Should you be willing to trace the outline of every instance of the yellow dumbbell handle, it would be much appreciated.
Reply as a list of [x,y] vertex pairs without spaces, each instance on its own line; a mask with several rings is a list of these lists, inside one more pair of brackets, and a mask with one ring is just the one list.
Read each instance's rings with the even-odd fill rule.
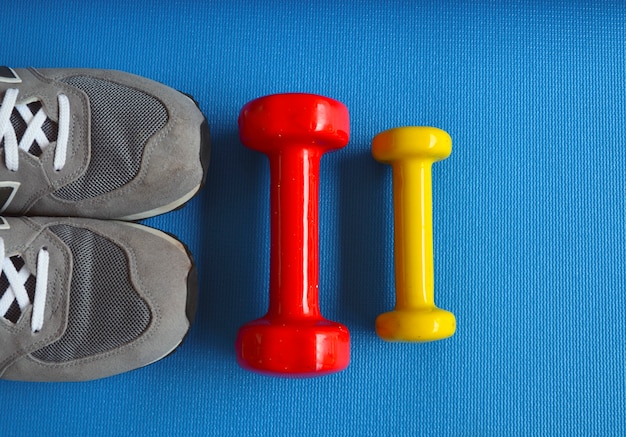
[[396,287],[396,308],[401,309],[422,309],[431,308],[434,304],[434,277],[432,219],[432,201],[431,162],[414,158],[403,161],[397,161],[392,164],[393,172],[394,214],[394,244]]

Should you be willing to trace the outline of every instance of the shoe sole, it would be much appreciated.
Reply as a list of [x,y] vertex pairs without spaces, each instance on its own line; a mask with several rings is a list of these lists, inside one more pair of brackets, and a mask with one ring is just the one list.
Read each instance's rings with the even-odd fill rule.
[[117,220],[128,221],[137,221],[148,218],[160,215],[169,212],[182,208],[185,204],[193,198],[202,187],[202,183],[180,198],[164,206],[147,211],[126,216],[117,218]]

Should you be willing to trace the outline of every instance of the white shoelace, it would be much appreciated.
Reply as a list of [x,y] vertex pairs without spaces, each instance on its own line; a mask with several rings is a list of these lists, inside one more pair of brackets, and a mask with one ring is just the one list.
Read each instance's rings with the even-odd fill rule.
[[[17,270],[10,258],[5,256],[5,249],[4,240],[0,237],[0,250],[1,270],[6,276],[9,286],[0,300],[0,315],[5,314],[15,300],[22,312],[31,304],[30,298],[26,289],[25,284],[32,273],[25,268]],[[40,249],[38,253],[35,277],[36,278],[31,318],[31,329],[33,333],[39,332],[43,327],[47,290],[49,262],[49,252],[45,247]]]
[[[19,157],[18,148],[27,151],[35,140],[41,147],[50,143],[42,129],[47,117],[42,107],[34,116],[25,104],[16,104],[19,89],[8,89],[0,105],[0,140],[4,139],[5,159],[5,166],[12,171],[17,171],[19,167]],[[59,171],[65,166],[69,136],[70,108],[69,100],[66,95],[60,94],[58,98],[58,124],[57,143],[54,158],[54,170]],[[18,143],[16,134],[10,120],[11,115],[14,109],[18,111],[27,125],[26,131]]]

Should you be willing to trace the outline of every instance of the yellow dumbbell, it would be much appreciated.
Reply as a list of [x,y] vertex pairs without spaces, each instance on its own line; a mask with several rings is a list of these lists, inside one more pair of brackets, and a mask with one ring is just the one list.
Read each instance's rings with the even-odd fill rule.
[[376,321],[376,332],[383,340],[392,341],[425,342],[451,337],[456,330],[455,314],[436,307],[434,301],[434,278],[433,255],[431,163],[447,158],[451,152],[451,138],[445,131],[431,127],[400,127],[382,132],[375,137],[372,144],[372,153],[375,160],[392,165],[394,209],[394,245],[396,296],[395,310],[379,315]]

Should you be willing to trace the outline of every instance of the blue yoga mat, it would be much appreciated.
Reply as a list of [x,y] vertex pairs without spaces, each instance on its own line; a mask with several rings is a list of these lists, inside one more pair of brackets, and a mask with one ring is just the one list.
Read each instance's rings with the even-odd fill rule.
[[[195,96],[211,125],[213,153],[206,187],[185,208],[143,222],[179,236],[192,250],[201,276],[197,320],[183,346],[172,356],[138,371],[87,383],[43,384],[0,381],[0,436],[156,436],[617,436],[626,434],[625,321],[626,7],[622,1],[285,1],[126,1],[89,2],[60,0],[45,2],[4,2],[0,22],[3,38],[1,64],[17,67],[79,67],[119,69],[154,79]],[[315,379],[279,379],[256,375],[237,367],[233,345],[239,327],[267,310],[269,266],[269,170],[266,156],[246,149],[238,139],[237,118],[241,106],[259,96],[284,92],[316,93],[342,101],[350,109],[352,134],[349,146],[322,158],[320,182],[320,303],[323,316],[347,325],[352,335],[351,365],[342,373]],[[390,344],[374,335],[374,318],[394,305],[392,170],[371,158],[371,138],[381,130],[404,125],[436,126],[450,133],[454,144],[451,157],[433,166],[433,213],[436,304],[456,314],[458,328],[453,338],[426,344]]]

